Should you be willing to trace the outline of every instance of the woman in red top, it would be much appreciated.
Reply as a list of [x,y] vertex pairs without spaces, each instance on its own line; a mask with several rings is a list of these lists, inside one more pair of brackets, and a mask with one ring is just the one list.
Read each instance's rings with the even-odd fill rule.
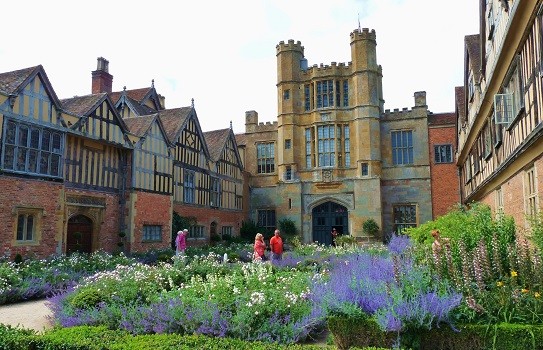
[[265,255],[265,251],[266,247],[263,236],[261,233],[257,233],[255,237],[254,249],[253,258],[254,261],[266,261],[267,259]]

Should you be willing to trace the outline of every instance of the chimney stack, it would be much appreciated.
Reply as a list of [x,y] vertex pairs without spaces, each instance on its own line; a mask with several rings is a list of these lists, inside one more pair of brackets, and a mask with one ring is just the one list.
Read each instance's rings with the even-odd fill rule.
[[415,107],[425,107],[426,105],[426,92],[424,91],[419,91],[414,93],[415,105]]
[[110,93],[112,92],[112,84],[113,76],[109,74],[109,61],[102,57],[97,57],[97,69],[92,72],[92,94],[103,93],[103,92]]

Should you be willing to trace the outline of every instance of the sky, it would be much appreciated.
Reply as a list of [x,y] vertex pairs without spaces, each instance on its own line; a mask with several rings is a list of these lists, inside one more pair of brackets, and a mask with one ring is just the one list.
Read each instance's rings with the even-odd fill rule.
[[83,1],[63,0],[28,0],[11,2],[9,12],[2,16],[5,43],[0,48],[0,72],[6,72],[42,64],[59,99],[91,94],[91,72],[96,69],[98,56],[109,60],[109,72],[113,77],[113,91],[150,87],[153,79],[157,92],[166,97],[166,108],[190,106],[192,98],[203,131],[227,128],[231,122],[235,133],[243,133],[245,129],[245,111],[256,110],[260,122],[277,121],[277,94],[276,45],[281,41],[300,41],[309,66],[350,61],[350,33],[359,26],[376,30],[377,60],[383,70],[383,92],[386,109],[414,107],[414,91],[426,91],[429,110],[435,113],[454,111],[454,87],[463,84],[464,36],[478,33],[478,0],[472,0],[295,0],[202,0],[189,2],[165,0],[144,1],[104,0]]

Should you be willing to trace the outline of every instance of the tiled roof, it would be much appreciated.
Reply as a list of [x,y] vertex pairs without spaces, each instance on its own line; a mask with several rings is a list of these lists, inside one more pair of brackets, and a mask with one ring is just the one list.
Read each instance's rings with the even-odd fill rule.
[[247,137],[248,138],[246,134],[235,134],[234,137],[235,135],[236,142],[238,146],[246,146],[247,141]]
[[466,49],[469,55],[470,59],[470,68],[473,72],[474,80],[475,83],[479,82],[480,77],[481,63],[480,34],[475,34],[473,35],[469,35],[465,36]]
[[[149,92],[151,88],[152,87],[148,87],[146,88],[134,89],[130,90],[126,90],[126,95],[132,99],[141,102],[144,98]],[[111,100],[115,103],[119,100],[123,92],[124,91],[116,91],[118,92],[113,92],[109,93]]]
[[229,135],[230,135],[231,129],[228,128],[224,129],[216,130],[205,132],[203,134],[210,154],[211,160],[217,162],[220,158],[221,154]]
[[76,96],[72,98],[64,99],[60,100],[63,108],[65,111],[76,116],[85,116],[91,112],[96,108],[98,103],[102,101],[106,94],[107,93],[98,93],[100,94],[95,94],[83,96]]
[[192,107],[183,107],[179,108],[167,109],[159,111],[159,117],[164,127],[168,139],[171,143],[175,143],[179,133],[191,111],[192,111]]
[[455,124],[456,116],[454,112],[450,112],[448,113],[440,113],[432,114],[428,116],[428,123],[430,126],[435,125],[453,125]]
[[157,112],[156,110],[145,105],[140,104],[139,102],[132,98],[127,96],[127,99],[131,104],[136,115],[140,116],[152,114]]
[[126,118],[123,119],[128,128],[130,132],[139,137],[144,136],[157,116],[157,113],[152,115],[142,116]]
[[456,110],[458,114],[459,123],[461,124],[465,123],[466,119],[466,110],[465,106],[466,106],[464,86],[458,86],[456,87],[455,88],[455,96]]
[[40,64],[39,66],[36,66],[14,71],[10,72],[0,73],[0,92],[1,92],[7,95],[10,94],[15,93],[22,83],[37,69],[42,68]]

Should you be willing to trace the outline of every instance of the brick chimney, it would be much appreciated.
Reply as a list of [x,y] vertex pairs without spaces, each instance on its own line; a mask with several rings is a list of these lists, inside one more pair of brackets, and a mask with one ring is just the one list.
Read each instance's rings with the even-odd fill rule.
[[97,57],[97,69],[94,71],[92,71],[92,94],[103,93],[103,92],[112,93],[112,84],[113,76],[109,74],[108,69],[109,71],[109,61],[102,57]]

